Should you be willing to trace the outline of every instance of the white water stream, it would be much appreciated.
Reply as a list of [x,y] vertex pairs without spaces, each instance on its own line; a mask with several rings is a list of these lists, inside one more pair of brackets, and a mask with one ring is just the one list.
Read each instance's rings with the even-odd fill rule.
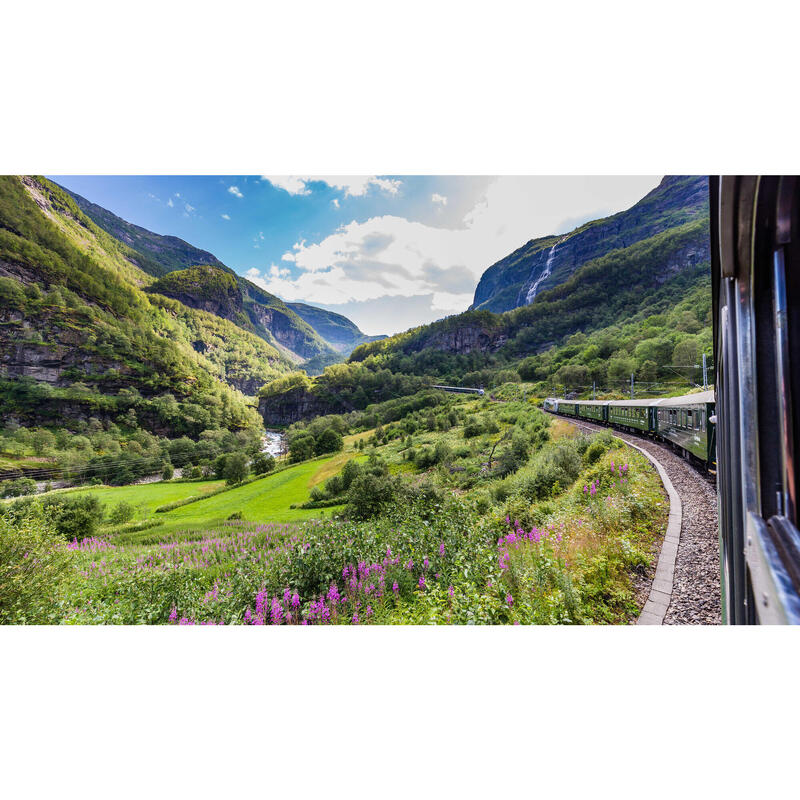
[[262,440],[262,451],[271,455],[276,458],[282,454],[284,437],[283,434],[272,431],[267,431]]
[[530,304],[533,300],[535,298],[539,285],[550,276],[552,270],[552,266],[555,255],[556,249],[563,240],[562,238],[552,246],[547,257],[544,269],[540,276],[536,279],[527,293],[526,298],[526,304]]

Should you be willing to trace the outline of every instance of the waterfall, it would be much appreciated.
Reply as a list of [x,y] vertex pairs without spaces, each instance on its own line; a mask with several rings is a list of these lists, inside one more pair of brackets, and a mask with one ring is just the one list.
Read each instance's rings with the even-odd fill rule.
[[556,249],[563,240],[563,237],[551,247],[547,257],[544,269],[539,277],[532,284],[526,295],[526,304],[530,304],[535,297],[539,286],[544,280],[550,276],[552,269],[552,265],[555,255]]

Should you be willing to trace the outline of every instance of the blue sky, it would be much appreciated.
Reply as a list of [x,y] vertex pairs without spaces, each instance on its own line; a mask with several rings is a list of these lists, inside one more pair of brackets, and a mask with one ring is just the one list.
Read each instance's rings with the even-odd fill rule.
[[466,309],[483,270],[533,237],[569,231],[579,223],[630,207],[659,182],[659,176],[592,177],[380,176],[335,177],[195,176],[49,176],[61,184],[127,220],[161,234],[174,235],[211,252],[231,268],[288,301],[306,302],[346,314],[367,334],[392,333]]

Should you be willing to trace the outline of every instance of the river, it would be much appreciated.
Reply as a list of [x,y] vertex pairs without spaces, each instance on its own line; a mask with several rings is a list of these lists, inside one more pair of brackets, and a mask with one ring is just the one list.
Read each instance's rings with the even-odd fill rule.
[[262,451],[271,455],[276,458],[281,455],[284,448],[284,434],[267,430],[262,440]]

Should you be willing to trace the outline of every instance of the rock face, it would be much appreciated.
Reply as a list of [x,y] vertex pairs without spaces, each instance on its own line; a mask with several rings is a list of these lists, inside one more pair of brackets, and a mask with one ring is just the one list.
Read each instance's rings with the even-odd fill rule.
[[340,404],[319,397],[310,392],[299,388],[279,395],[260,399],[258,410],[264,421],[265,426],[285,426],[304,419],[351,410],[343,408]]
[[525,305],[533,285],[544,273],[551,250],[555,247],[549,275],[537,286],[536,294],[563,283],[582,265],[611,251],[622,248],[708,214],[708,182],[706,176],[666,176],[656,188],[630,209],[607,218],[588,223],[563,236],[550,236],[532,240],[486,270],[480,280],[474,295],[473,308],[501,312]]

